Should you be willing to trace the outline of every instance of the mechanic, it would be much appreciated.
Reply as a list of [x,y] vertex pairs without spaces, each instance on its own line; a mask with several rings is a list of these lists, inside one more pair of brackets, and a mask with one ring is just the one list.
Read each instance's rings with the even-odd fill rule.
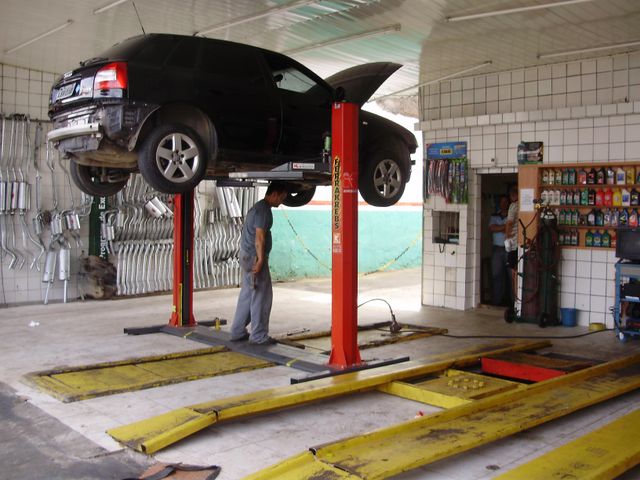
[[[231,341],[243,341],[248,339],[249,343],[263,345],[273,344],[277,342],[268,335],[269,321],[273,298],[272,285],[268,262],[268,257],[272,247],[271,229],[273,221],[271,208],[278,207],[284,200],[288,193],[287,186],[280,182],[272,182],[269,186],[263,199],[256,203],[249,211],[246,216],[241,234],[239,260],[242,273],[242,282],[236,310],[231,329]],[[246,330],[250,323],[251,333]]]
[[[507,279],[507,253],[505,247],[505,226],[507,219],[509,205],[509,198],[505,195],[500,195],[498,204],[499,210],[490,216],[489,229],[492,234],[492,255],[491,259],[492,283],[492,303],[495,305],[503,305],[505,300],[505,293],[509,291],[510,287],[510,280]],[[509,292],[507,298],[512,298]]]

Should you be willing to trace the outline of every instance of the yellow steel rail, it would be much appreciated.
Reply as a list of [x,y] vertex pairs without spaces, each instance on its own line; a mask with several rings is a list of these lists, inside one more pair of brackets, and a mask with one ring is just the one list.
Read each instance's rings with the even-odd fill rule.
[[224,346],[182,352],[87,365],[78,367],[60,368],[27,374],[26,378],[47,393],[65,402],[69,402],[166,385],[271,366],[272,363],[235,352],[230,352]]
[[386,478],[505,437],[633,390],[640,387],[640,353],[532,385],[502,393],[384,429],[321,446],[249,476],[245,480],[292,479],[298,480],[321,478],[323,474],[340,470],[349,474],[346,478],[374,480]]
[[530,462],[496,477],[496,480],[564,479],[597,480],[613,479],[640,463],[640,410],[637,410],[603,427],[573,441]]
[[427,359],[390,365],[374,369],[358,371],[336,376],[283,387],[264,390],[247,394],[185,407],[155,417],[106,431],[116,440],[132,448],[149,454],[155,452],[215,423],[286,408],[316,401],[374,389],[382,385],[399,380],[416,378],[455,367],[459,368],[477,363],[483,355],[513,351],[532,350],[546,347],[550,345],[546,340],[535,342],[520,342],[498,345],[484,345],[475,347],[455,356],[440,355]]

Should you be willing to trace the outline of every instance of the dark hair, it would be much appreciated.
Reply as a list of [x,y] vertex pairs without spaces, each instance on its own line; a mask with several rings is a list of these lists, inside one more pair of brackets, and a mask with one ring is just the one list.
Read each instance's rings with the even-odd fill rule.
[[289,191],[288,185],[286,183],[278,181],[273,181],[275,182],[271,182],[267,189],[266,194],[266,195],[270,195],[270,194],[275,192],[280,193],[284,192],[288,193]]

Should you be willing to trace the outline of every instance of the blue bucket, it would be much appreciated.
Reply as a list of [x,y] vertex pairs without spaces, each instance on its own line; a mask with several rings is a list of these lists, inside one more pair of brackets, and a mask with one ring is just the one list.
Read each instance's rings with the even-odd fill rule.
[[561,318],[561,322],[564,327],[572,327],[576,326],[576,316],[577,310],[574,308],[560,308]]

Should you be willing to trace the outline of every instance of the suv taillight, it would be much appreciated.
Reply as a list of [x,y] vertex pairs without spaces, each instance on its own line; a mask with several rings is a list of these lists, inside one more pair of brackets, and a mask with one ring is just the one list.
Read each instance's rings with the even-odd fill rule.
[[114,89],[124,90],[128,88],[127,62],[115,62],[106,65],[98,70],[94,79],[94,96],[102,92]]

